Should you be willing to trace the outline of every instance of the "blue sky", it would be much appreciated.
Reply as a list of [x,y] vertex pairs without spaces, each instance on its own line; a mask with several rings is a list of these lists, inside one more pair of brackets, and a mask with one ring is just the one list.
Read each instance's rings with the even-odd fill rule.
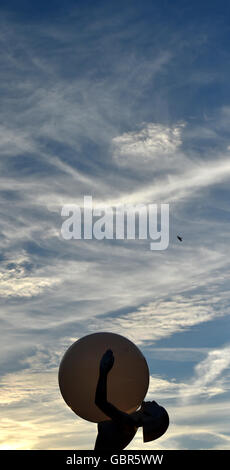
[[[1,181],[0,285],[1,305],[1,449],[93,449],[97,426],[77,418],[65,404],[58,389],[57,376],[60,361],[65,350],[78,338],[97,331],[111,331],[126,336],[139,346],[148,361],[151,377],[148,398],[157,400],[168,409],[171,422],[168,432],[158,441],[143,445],[141,430],[130,445],[129,449],[228,449],[230,441],[229,428],[230,391],[229,288],[229,257],[230,97],[229,2],[151,1],[138,2],[73,1],[53,2],[0,2],[0,69],[1,119],[0,123]],[[149,250],[149,241],[63,240],[60,231],[62,222],[61,207],[68,203],[82,204],[84,195],[92,195],[97,204],[118,205],[127,201],[134,204],[165,203],[170,204],[170,242],[167,250],[160,252]],[[176,233],[184,235],[183,243],[177,242]]]

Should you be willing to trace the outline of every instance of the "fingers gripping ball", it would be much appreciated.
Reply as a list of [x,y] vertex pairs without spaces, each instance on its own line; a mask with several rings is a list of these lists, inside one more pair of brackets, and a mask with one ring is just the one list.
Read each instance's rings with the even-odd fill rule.
[[92,422],[99,422],[108,418],[95,404],[95,395],[99,374],[100,362],[105,351],[109,349],[113,352],[114,359],[114,363],[108,374],[107,381],[107,400],[121,410],[130,413],[136,410],[144,399],[148,389],[149,381],[149,371],[147,363],[140,350],[130,341],[121,335],[103,332],[89,335],[84,337],[73,343],[63,356],[59,369],[59,385],[61,393],[66,403],[76,414],[82,418]]

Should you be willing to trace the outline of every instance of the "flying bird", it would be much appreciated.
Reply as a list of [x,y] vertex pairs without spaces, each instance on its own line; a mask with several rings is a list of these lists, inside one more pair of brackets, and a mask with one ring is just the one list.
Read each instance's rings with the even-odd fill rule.
[[183,238],[178,235],[177,236],[178,239],[181,243],[183,239]]

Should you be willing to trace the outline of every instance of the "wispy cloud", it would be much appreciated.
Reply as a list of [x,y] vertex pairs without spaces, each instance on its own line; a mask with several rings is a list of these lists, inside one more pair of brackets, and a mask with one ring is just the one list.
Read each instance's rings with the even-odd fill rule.
[[174,126],[171,128],[158,124],[150,123],[145,125],[138,131],[133,131],[113,138],[114,152],[114,158],[117,164],[121,166],[128,167],[137,171],[143,170],[143,166],[145,167],[145,171],[152,171],[155,173],[159,170],[169,169],[172,170],[176,165],[175,158],[172,159],[172,155],[175,157],[175,153],[182,143],[181,136],[181,130],[183,124]]
[[223,348],[210,351],[205,359],[196,365],[194,377],[191,380],[187,387],[182,390],[180,395],[182,400],[189,401],[197,400],[197,396],[202,397],[210,397],[230,391],[230,376],[229,372],[230,362],[230,350],[229,345]]

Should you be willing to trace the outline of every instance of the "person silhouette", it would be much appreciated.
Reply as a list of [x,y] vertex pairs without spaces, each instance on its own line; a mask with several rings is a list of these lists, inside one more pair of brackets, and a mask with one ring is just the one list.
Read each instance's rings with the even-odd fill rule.
[[164,408],[154,401],[143,401],[139,410],[130,414],[123,412],[107,401],[107,377],[109,372],[112,368],[114,363],[114,356],[112,350],[108,349],[103,355],[100,362],[99,373],[99,377],[96,389],[95,398],[95,405],[111,420],[102,421],[98,423],[98,433],[95,444],[94,450],[99,451],[105,450],[108,451],[119,451],[124,449],[131,441],[135,435],[139,427],[143,427],[143,441],[148,442],[157,439],[165,433],[169,425],[169,417],[167,412]]

